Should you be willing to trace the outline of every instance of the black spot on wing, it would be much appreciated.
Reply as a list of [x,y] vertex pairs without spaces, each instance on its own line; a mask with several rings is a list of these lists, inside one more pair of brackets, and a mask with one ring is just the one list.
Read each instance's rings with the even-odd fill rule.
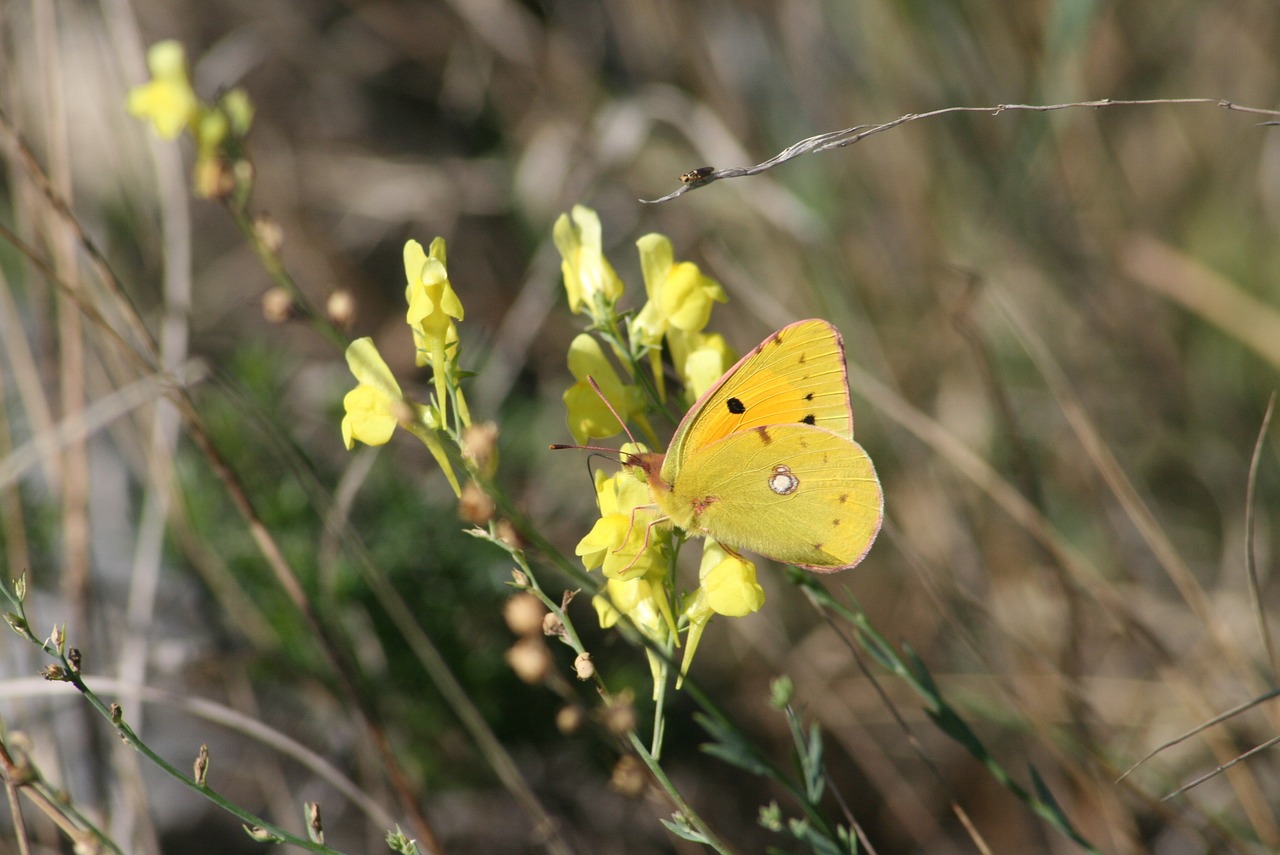
[[746,408],[745,404],[738,397],[731,397],[726,401],[726,406],[730,413],[735,414],[741,414],[745,412]]
[[800,420],[803,423],[809,425],[814,425],[816,422],[816,416],[813,414],[809,414]]
[[838,497],[838,501],[842,504],[846,503],[848,499],[848,494],[842,494]]
[[804,400],[809,401],[813,400],[815,396],[813,392],[809,392],[804,396]]

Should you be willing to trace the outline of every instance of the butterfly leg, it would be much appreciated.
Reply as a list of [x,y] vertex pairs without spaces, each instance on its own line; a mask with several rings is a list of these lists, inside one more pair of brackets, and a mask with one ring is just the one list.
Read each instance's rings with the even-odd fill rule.
[[[669,520],[667,516],[660,516],[646,525],[644,538],[643,542],[630,562],[618,572],[625,573],[635,564],[648,548],[652,531],[654,527]],[[638,510],[656,510],[656,506],[638,506],[632,509],[630,517],[630,524],[620,546],[612,551],[616,553],[631,540],[631,534],[636,523],[635,515]]]

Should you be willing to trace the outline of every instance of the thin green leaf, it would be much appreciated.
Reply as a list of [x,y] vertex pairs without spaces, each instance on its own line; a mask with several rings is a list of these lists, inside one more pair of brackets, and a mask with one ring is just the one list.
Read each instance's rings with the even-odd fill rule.
[[687,819],[681,813],[675,813],[671,821],[660,817],[659,821],[673,834],[683,839],[700,844],[710,844],[708,838],[700,832],[689,825]]
[[700,745],[702,751],[725,762],[756,775],[768,775],[771,770],[759,757],[744,734],[728,725],[703,714],[695,714],[695,719],[711,737],[715,741]]

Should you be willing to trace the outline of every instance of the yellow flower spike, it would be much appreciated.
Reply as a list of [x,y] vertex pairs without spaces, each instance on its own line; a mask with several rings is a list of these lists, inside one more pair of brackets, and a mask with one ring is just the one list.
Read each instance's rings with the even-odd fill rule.
[[437,399],[436,404],[443,415],[446,407],[446,374],[450,367],[448,351],[451,344],[456,350],[457,334],[454,320],[462,320],[464,315],[463,307],[449,281],[446,266],[444,239],[438,237],[432,242],[429,255],[417,241],[411,240],[404,245],[404,260],[407,283],[406,298],[409,305],[406,320],[414,331],[415,341],[419,347],[418,364],[428,364],[432,367]]
[[761,609],[766,598],[763,589],[757,582],[756,571],[753,563],[729,553],[717,542],[707,538],[700,566],[700,588],[686,600],[685,613],[690,625],[676,688],[681,686],[703,633],[715,613],[731,617],[741,617]]
[[608,404],[624,419],[636,421],[648,435],[653,432],[644,416],[644,400],[639,388],[623,383],[595,338],[585,333],[577,335],[571,344],[568,356],[568,366],[577,382],[565,392],[563,398],[567,412],[567,424],[576,442],[583,445],[591,439],[611,437],[623,432],[623,425],[587,381],[588,376],[595,381]]
[[175,140],[197,116],[199,103],[187,77],[185,53],[181,44],[173,40],[165,40],[152,45],[148,52],[147,61],[152,77],[150,81],[133,88],[127,96],[127,108],[132,115],[151,122],[158,135],[165,140]]
[[562,214],[553,226],[553,239],[562,257],[562,271],[571,312],[580,314],[583,310],[597,322],[603,322],[612,314],[611,307],[623,293],[623,284],[603,254],[600,221],[597,212],[584,206],[575,205],[570,215]]

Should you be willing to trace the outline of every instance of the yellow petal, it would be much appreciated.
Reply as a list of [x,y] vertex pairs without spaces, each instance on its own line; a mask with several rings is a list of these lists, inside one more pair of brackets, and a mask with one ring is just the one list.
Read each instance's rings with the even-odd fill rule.
[[706,596],[706,605],[716,613],[732,617],[741,617],[758,610],[764,603],[765,595],[762,587],[758,584],[754,565],[750,562],[731,555],[717,561],[714,549],[717,545],[709,541],[704,551],[703,566],[706,571],[701,573],[701,590]]
[[402,399],[401,389],[370,337],[363,337],[352,342],[347,348],[345,354],[349,368],[360,384],[370,386],[382,392],[387,398]]
[[343,401],[345,413],[342,423],[344,443],[347,449],[353,448],[356,439],[370,446],[386,444],[390,439],[398,422],[393,410],[392,403],[381,390],[362,384],[346,394]]

